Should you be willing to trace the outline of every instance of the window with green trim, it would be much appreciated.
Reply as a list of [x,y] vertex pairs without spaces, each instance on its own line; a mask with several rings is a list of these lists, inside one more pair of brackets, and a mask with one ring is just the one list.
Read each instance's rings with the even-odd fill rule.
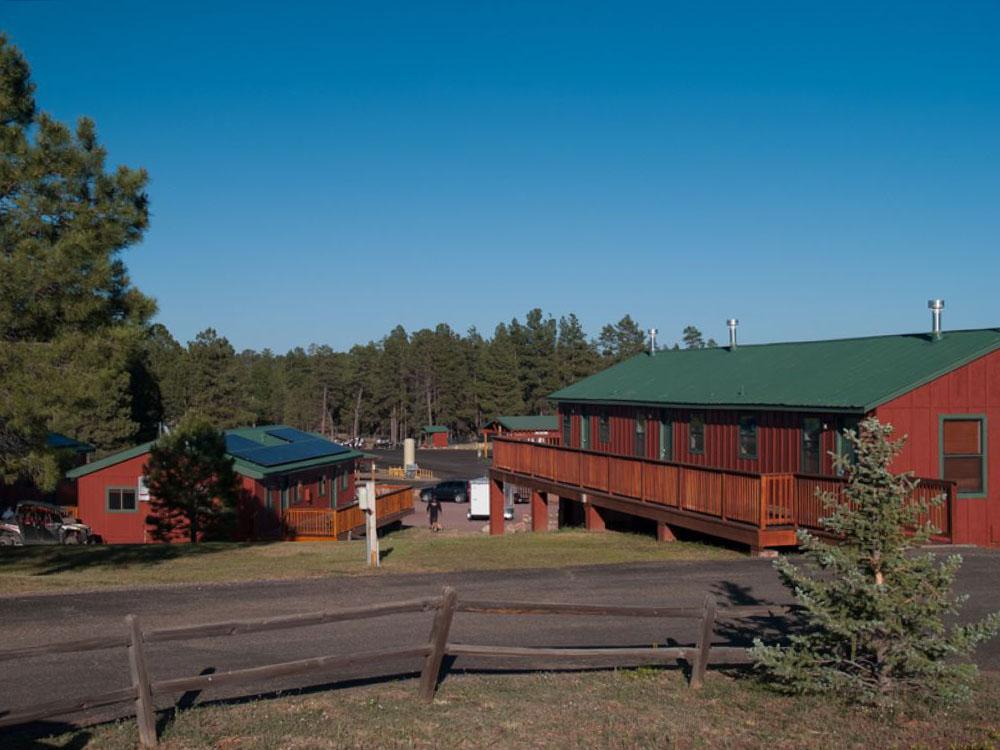
[[634,455],[641,457],[646,457],[646,438],[647,416],[643,414],[637,414],[635,418],[635,430]]
[[348,468],[343,468],[341,475],[341,490],[347,490],[348,486]]
[[610,439],[610,434],[609,417],[607,412],[602,412],[599,417],[599,440],[601,444],[606,445]]
[[563,412],[562,421],[562,444],[567,447],[571,447],[572,417],[570,411]]
[[106,489],[106,509],[110,512],[133,512],[137,511],[137,493],[135,488],[110,487]]
[[331,507],[336,507],[339,498],[338,485],[338,470],[334,469],[331,478]]
[[704,415],[699,413],[695,413],[690,415],[689,424],[689,452],[692,454],[703,454],[705,447],[705,422]]
[[269,485],[265,489],[265,494],[264,501],[265,508],[269,510],[273,508],[273,504],[272,489]]
[[590,433],[590,415],[585,412],[581,412],[580,418],[581,422],[581,443],[580,447],[585,450],[589,450],[591,448]]
[[326,488],[327,478],[325,473],[320,475],[318,482],[318,497],[326,497]]
[[756,415],[741,415],[739,419],[739,433],[738,448],[739,458],[749,460],[754,460],[758,458],[758,427]]
[[839,423],[839,428],[836,435],[836,454],[841,461],[839,465],[835,466],[835,470],[838,476],[843,476],[845,473],[845,464],[852,464],[856,463],[856,452],[854,444],[846,438],[844,432],[850,430],[857,436],[859,429],[859,423],[857,418],[842,418]]
[[659,425],[659,459],[663,461],[669,461],[673,460],[673,425],[671,420],[667,414],[663,413],[660,418]]
[[985,417],[948,417],[941,420],[941,475],[943,479],[955,482],[958,496],[982,496],[986,491],[985,430]]

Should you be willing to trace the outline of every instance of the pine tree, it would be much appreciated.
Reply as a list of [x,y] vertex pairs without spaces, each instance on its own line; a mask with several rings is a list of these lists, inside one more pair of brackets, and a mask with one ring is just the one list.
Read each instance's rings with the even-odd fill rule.
[[604,326],[598,339],[598,345],[601,355],[607,360],[614,363],[620,362],[645,350],[645,336],[641,328],[629,315],[625,315],[617,324]]
[[202,540],[231,538],[239,489],[239,480],[233,469],[232,459],[226,456],[225,436],[209,422],[199,417],[188,417],[170,434],[161,437],[151,449],[146,469],[146,480],[150,492],[152,513],[146,520],[154,529],[156,539],[167,540],[185,532],[191,544]]
[[493,338],[482,348],[477,368],[478,401],[486,420],[499,416],[520,414],[524,412],[524,404],[522,398],[516,351],[507,326],[501,323],[495,329]]
[[595,346],[589,341],[577,317],[572,313],[559,319],[556,364],[559,377],[558,387],[563,387],[595,373],[600,365]]
[[842,500],[829,494],[821,496],[830,515],[821,522],[834,541],[827,541],[800,530],[799,537],[806,563],[799,565],[784,557],[775,564],[780,577],[803,607],[804,630],[792,635],[787,645],[765,646],[758,640],[750,653],[772,684],[792,693],[829,692],[860,702],[890,707],[909,695],[948,700],[966,696],[976,667],[958,660],[1000,629],[1000,612],[970,625],[947,625],[944,619],[957,614],[965,598],[952,595],[951,588],[962,558],[955,554],[940,560],[932,553],[918,553],[913,549],[925,543],[934,531],[929,522],[918,521],[928,508],[911,497],[917,482],[910,473],[895,475],[888,469],[902,448],[903,440],[892,441],[892,428],[871,417],[861,423],[858,433],[846,430],[844,436],[854,447],[855,460],[834,457],[838,467],[848,476]]
[[687,349],[698,349],[705,348],[705,343],[702,334],[698,328],[692,325],[688,325],[683,329],[682,338]]
[[187,352],[187,366],[189,390],[188,410],[201,416],[220,429],[248,424],[254,416],[244,405],[245,386],[240,377],[242,373],[233,348],[226,338],[218,336],[214,329],[208,328],[199,333],[193,341],[189,342]]
[[0,474],[27,476],[49,489],[58,475],[57,461],[45,448],[45,432],[83,426],[69,433],[95,443],[102,452],[127,445],[143,434],[158,411],[158,397],[147,378],[138,344],[156,304],[131,285],[120,253],[140,241],[149,221],[145,171],[122,167],[106,172],[106,152],[98,142],[94,122],[82,117],[73,129],[37,110],[29,68],[21,53],[0,33],[0,393],[0,420],[9,436],[18,436],[0,443]]

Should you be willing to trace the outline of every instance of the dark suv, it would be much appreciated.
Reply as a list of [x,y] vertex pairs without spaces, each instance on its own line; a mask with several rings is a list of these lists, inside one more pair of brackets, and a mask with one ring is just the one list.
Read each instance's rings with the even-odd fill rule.
[[465,481],[445,481],[435,485],[421,490],[420,497],[423,502],[427,502],[433,497],[440,501],[452,501],[456,503],[464,503],[468,501],[469,495],[468,483]]
[[22,502],[0,514],[0,546],[75,544],[87,543],[92,541],[89,527],[73,517],[63,517],[60,506],[39,502]]

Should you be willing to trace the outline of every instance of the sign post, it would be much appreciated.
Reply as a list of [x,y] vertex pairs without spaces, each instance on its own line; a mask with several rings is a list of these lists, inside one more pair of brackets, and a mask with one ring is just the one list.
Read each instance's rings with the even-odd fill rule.
[[374,458],[371,465],[371,478],[366,484],[365,491],[366,503],[364,509],[366,516],[366,543],[367,563],[368,567],[380,567],[380,557],[377,533],[376,504],[376,490],[375,477],[376,469]]

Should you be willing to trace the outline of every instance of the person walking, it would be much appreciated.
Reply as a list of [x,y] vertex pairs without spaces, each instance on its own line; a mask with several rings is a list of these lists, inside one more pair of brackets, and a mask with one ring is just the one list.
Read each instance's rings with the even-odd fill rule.
[[427,510],[429,518],[430,529],[435,532],[440,531],[442,527],[439,520],[441,509],[441,505],[440,500],[436,497],[432,496],[428,501],[427,506]]

